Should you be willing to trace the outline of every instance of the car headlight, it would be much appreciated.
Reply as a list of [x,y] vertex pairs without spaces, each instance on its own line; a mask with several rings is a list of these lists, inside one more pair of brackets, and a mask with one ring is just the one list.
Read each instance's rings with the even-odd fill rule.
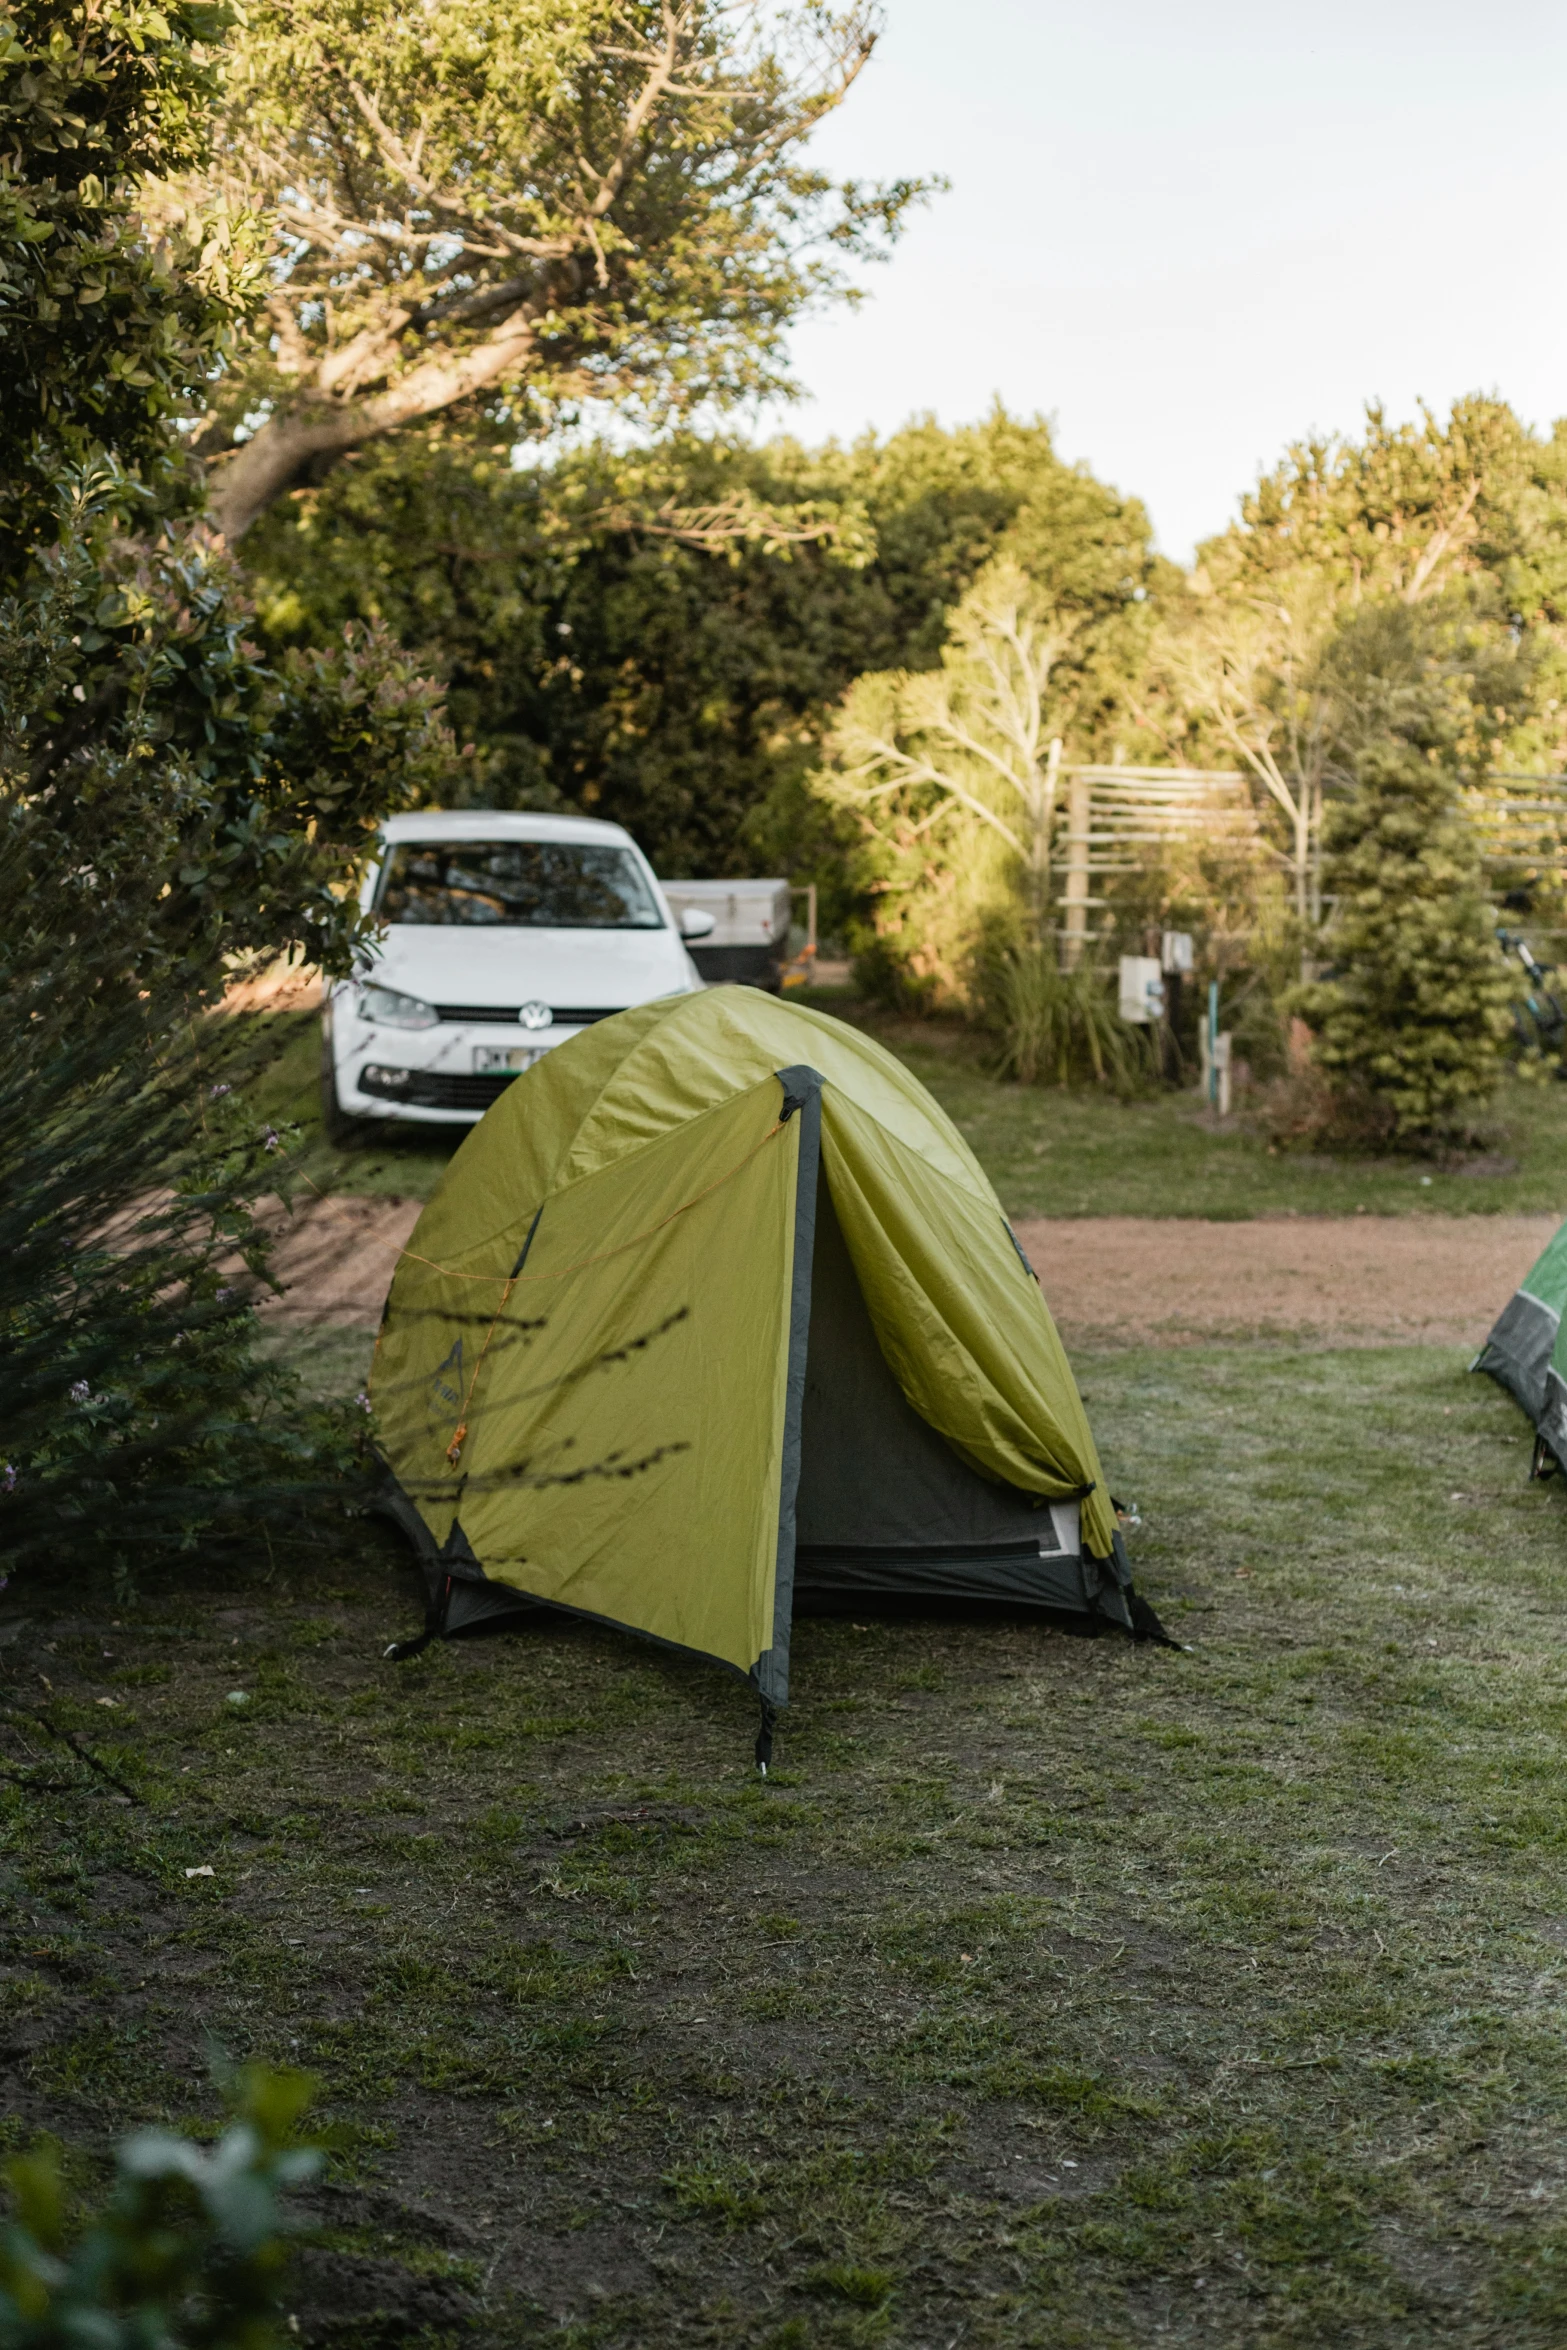
[[439,1015],[435,1007],[423,1000],[377,985],[364,985],[359,990],[358,1014],[365,1022],[407,1029],[424,1029],[439,1023]]

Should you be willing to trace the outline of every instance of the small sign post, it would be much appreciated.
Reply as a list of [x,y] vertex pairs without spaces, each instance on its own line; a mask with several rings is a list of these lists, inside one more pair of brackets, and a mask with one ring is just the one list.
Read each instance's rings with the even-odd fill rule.
[[1202,1054],[1202,1086],[1211,1107],[1221,1119],[1229,1114],[1231,1103],[1231,1033],[1219,1031],[1219,989],[1216,981],[1210,983],[1206,1019],[1200,1031]]

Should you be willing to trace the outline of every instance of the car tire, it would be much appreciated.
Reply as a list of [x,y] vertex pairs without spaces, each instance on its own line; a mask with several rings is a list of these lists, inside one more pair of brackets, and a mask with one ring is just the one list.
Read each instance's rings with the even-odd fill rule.
[[365,1138],[365,1125],[343,1109],[337,1087],[335,1061],[330,1031],[323,1027],[320,1082],[321,1123],[326,1139],[334,1148],[349,1149],[361,1144]]

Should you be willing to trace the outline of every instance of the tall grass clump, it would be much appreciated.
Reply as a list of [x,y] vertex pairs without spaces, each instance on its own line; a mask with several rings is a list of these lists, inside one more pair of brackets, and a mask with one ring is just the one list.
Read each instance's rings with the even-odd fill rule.
[[1026,1084],[1047,1083],[1063,1086],[1094,1081],[1119,1093],[1133,1091],[1151,1072],[1145,1034],[1122,1020],[1110,993],[1110,977],[1086,961],[1070,972],[1060,970],[1053,945],[1024,942],[996,949],[985,963],[980,989],[987,1022],[999,1040],[995,1063],[998,1074]]

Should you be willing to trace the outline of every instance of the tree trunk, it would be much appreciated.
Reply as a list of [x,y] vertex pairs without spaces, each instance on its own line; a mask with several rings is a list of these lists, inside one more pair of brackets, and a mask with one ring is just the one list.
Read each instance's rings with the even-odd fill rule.
[[431,358],[381,393],[339,401],[306,395],[273,413],[249,441],[215,461],[207,511],[214,525],[230,545],[319,458],[335,459],[377,437],[433,415],[521,370],[534,347],[535,328],[531,318],[512,318],[472,350],[457,357]]
[[253,437],[222,459],[209,491],[208,512],[213,525],[230,544],[236,543],[256,518],[298,481],[313,460],[343,456],[362,437],[358,419],[351,409],[315,420],[306,415],[274,414]]

